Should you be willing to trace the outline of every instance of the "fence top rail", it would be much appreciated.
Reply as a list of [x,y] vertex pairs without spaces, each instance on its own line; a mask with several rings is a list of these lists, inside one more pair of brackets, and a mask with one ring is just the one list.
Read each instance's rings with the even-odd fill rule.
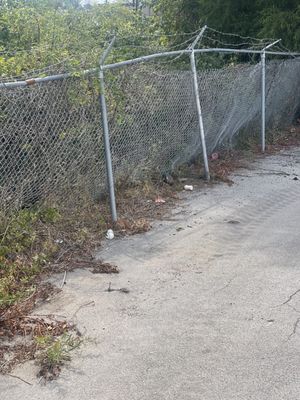
[[[19,87],[31,86],[31,85],[43,83],[60,80],[67,79],[65,78],[77,77],[77,73],[75,76],[73,73],[63,73],[61,74],[53,75],[44,77],[40,77],[32,78],[25,80],[18,80],[10,82],[4,82],[0,83],[0,89],[11,89]],[[93,69],[84,70],[78,75],[80,76],[84,76],[94,74],[100,70],[97,68],[91,68]]]
[[[159,58],[169,57],[187,54],[188,56],[193,50],[195,54],[211,53],[252,54],[263,54],[279,56],[296,57],[300,57],[300,53],[292,52],[284,52],[268,51],[245,49],[214,48],[207,49],[194,49],[196,50],[189,49],[157,53],[111,64],[102,65],[100,69],[104,70],[117,69],[126,66],[146,62]],[[8,82],[4,82],[0,83],[0,89],[11,89],[19,87],[24,87],[37,84],[66,79],[66,78],[84,76],[94,74],[98,72],[100,68],[94,68],[82,71],[79,75],[75,75],[72,73],[65,73],[43,77],[39,77],[23,80]]]
[[103,70],[116,69],[128,65],[136,64],[150,61],[157,58],[167,57],[181,55],[190,54],[193,50],[195,54],[210,53],[218,53],[241,54],[260,54],[264,53],[269,55],[284,56],[296,57],[300,57],[300,53],[292,52],[286,52],[268,51],[245,49],[241,49],[219,48],[209,48],[207,49],[196,49],[194,50],[190,49],[174,51],[152,54],[153,55],[144,56],[133,59],[111,64],[107,64],[103,66]]

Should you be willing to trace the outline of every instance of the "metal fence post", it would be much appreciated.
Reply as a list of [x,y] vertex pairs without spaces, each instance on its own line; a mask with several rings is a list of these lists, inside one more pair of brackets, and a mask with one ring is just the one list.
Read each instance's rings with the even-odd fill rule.
[[197,110],[197,112],[199,123],[200,136],[201,140],[203,156],[206,180],[210,182],[210,176],[208,160],[206,144],[204,127],[203,120],[201,105],[200,101],[199,92],[198,80],[197,73],[194,50],[193,49],[190,55],[191,66],[193,78],[194,92]]
[[200,136],[202,147],[205,172],[206,180],[210,182],[210,175],[208,161],[206,145],[204,126],[201,106],[199,94],[199,90],[197,72],[195,60],[195,47],[200,41],[203,35],[207,28],[207,26],[205,25],[189,48],[191,50],[190,57],[191,68],[193,77],[193,82],[195,99],[199,124]]
[[112,41],[102,56],[100,60],[99,84],[100,86],[100,101],[102,117],[103,133],[106,166],[108,187],[109,191],[110,205],[112,220],[114,222],[118,220],[117,214],[114,183],[113,171],[111,153],[109,132],[108,117],[105,95],[105,83],[104,76],[103,65],[115,41],[114,37]]
[[266,50],[270,48],[282,40],[280,39],[265,47],[261,53],[262,78],[262,99],[261,104],[262,102],[262,116],[261,125],[262,123],[261,132],[261,149],[262,153],[264,153],[266,149]]
[[261,55],[262,75],[262,119],[261,124],[262,122],[261,133],[261,150],[264,154],[265,150],[266,128],[266,93],[266,54],[264,50]]

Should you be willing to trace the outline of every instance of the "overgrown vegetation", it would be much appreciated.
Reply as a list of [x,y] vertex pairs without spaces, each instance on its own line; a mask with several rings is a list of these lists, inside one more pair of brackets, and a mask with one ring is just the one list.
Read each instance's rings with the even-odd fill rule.
[[[49,272],[63,272],[77,267],[92,268],[94,272],[118,272],[117,267],[106,266],[102,269],[93,258],[93,252],[97,248],[107,229],[113,227],[116,235],[139,233],[150,229],[149,219],[162,216],[165,211],[161,204],[165,201],[170,205],[176,197],[176,190],[183,187],[181,179],[193,179],[200,185],[205,183],[198,178],[204,173],[201,163],[182,167],[173,186],[162,183],[160,176],[150,182],[140,182],[132,184],[117,183],[118,207],[120,218],[116,226],[111,224],[106,198],[101,204],[87,202],[79,198],[75,208],[57,204],[53,199],[47,204],[31,201],[32,208],[26,208],[29,202],[23,201],[23,209],[7,214],[0,214],[0,337],[7,341],[0,348],[0,372],[8,372],[16,363],[35,358],[40,366],[40,375],[46,379],[53,379],[58,376],[63,363],[69,360],[70,352],[82,343],[82,339],[74,326],[66,321],[54,319],[50,316],[36,318],[31,315],[33,308],[58,290],[43,281]],[[0,74],[3,79],[48,67],[40,75],[96,66],[105,42],[115,33],[124,40],[127,49],[116,47],[117,60],[145,53],[143,36],[153,34],[150,45],[159,48],[177,41],[165,34],[196,30],[206,22],[216,28],[234,32],[244,35],[281,37],[288,46],[296,49],[300,43],[300,7],[297,1],[243,1],[177,0],[137,1],[132,9],[119,4],[105,4],[83,8],[78,0],[5,0],[0,3]],[[212,178],[230,183],[229,174],[236,168],[241,166],[247,152],[257,150],[259,140],[247,135],[247,140],[238,144],[244,150],[238,153],[231,150],[217,155],[211,162]],[[270,135],[269,152],[275,151],[289,145],[299,144],[299,129],[293,128],[287,133]],[[57,141],[67,143],[73,158],[83,149],[77,145],[76,135],[83,127],[76,125],[70,132],[65,130],[57,132]],[[90,87],[81,87],[81,96],[76,92],[70,92],[68,100],[77,114],[77,106],[88,101]],[[26,156],[32,166],[37,164],[29,151],[37,144],[31,141],[16,147],[16,154]],[[145,18],[140,7],[147,3],[152,6],[155,13],[151,18]],[[45,118],[38,100],[28,119],[40,112],[40,117]],[[124,104],[126,99],[118,83],[114,89]],[[21,336],[27,340],[21,346],[13,341],[14,336]],[[2,110],[2,121],[12,118]],[[15,124],[17,135],[23,135],[23,130]],[[43,137],[49,138],[48,126]],[[213,57],[209,62],[219,65]],[[41,141],[42,134],[39,129],[38,136]],[[12,164],[18,163],[13,156]],[[52,136],[56,128],[51,127]],[[126,115],[125,105],[122,113]],[[72,108],[65,102],[66,108]]]
[[[127,187],[117,186],[120,219],[116,225],[111,224],[109,208],[106,199],[97,204],[82,200],[81,204],[74,207],[40,204],[31,209],[22,209],[7,216],[1,214],[0,234],[0,372],[7,373],[18,363],[34,359],[40,366],[40,376],[48,380],[56,378],[59,374],[61,367],[69,358],[71,351],[82,343],[81,335],[73,324],[50,315],[46,316],[33,316],[32,312],[37,305],[61,290],[45,282],[45,278],[51,273],[70,271],[76,268],[87,268],[93,273],[119,273],[118,267],[94,259],[94,254],[109,227],[113,228],[116,236],[144,232],[150,229],[149,217],[159,217],[163,210],[155,205],[155,198],[159,193],[167,199],[174,191],[158,182],[157,186],[151,184]],[[22,343],[15,341],[15,337],[23,337]],[[138,191],[140,195],[139,203],[134,197]],[[170,197],[169,205],[174,200]]]
[[[131,56],[145,54],[147,50],[144,46],[161,47],[179,40],[168,37],[168,33],[192,32],[207,23],[213,28],[245,36],[281,38],[284,44],[294,50],[300,49],[300,6],[298,0],[270,0],[266,1],[230,0],[221,1],[201,0],[143,0],[131,2],[132,7],[124,6],[128,1],[109,2],[86,7],[78,0],[2,0],[0,11],[0,76],[19,75],[26,71],[42,69],[55,64],[54,70],[76,70],[80,67],[94,67],[97,63],[105,41],[115,34],[127,45],[126,52],[123,47],[118,49],[118,60]],[[144,6],[150,6],[152,10],[151,17],[146,17],[143,12]],[[150,42],[145,45],[145,36],[154,34]]]
[[195,30],[206,23],[213,28],[226,32],[238,34],[243,36],[262,37],[270,37],[281,38],[284,44],[294,50],[299,50],[300,44],[300,5],[298,0],[218,0],[214,1],[210,0],[158,0],[154,2],[161,16],[161,22],[166,30],[174,32],[191,31]]
[[70,361],[70,352],[79,347],[82,343],[83,339],[77,335],[72,334],[68,333],[64,333],[64,334],[57,338],[55,338],[51,335],[37,336],[35,340],[37,347],[37,357],[41,365],[39,376],[48,381],[56,378],[59,376],[61,369],[65,362]]
[[[119,4],[101,4],[90,7],[81,7],[79,2],[54,0],[25,0],[21,1],[4,1],[0,10],[0,76],[20,75],[24,72],[41,69],[53,65],[54,72],[82,68],[94,67],[98,65],[100,55],[107,41],[115,34],[121,37],[129,38],[133,36],[137,38],[150,33],[157,28],[152,19],[141,18],[141,14]],[[119,55],[122,57],[122,50]]]
[[[150,228],[149,219],[160,218],[166,212],[166,208],[176,201],[176,191],[181,190],[186,179],[199,187],[206,184],[199,178],[204,174],[201,162],[179,168],[172,184],[163,183],[159,177],[153,177],[153,182],[141,182],[134,185],[121,183],[117,187],[117,196],[120,218],[117,225],[113,226],[110,221],[108,205],[105,201],[98,205],[86,203],[75,209],[44,206],[40,205],[34,209],[23,209],[7,218],[2,215],[0,239],[1,244],[0,269],[0,337],[6,340],[0,347],[0,372],[9,372],[16,363],[35,358],[40,367],[39,375],[47,380],[55,379],[59,375],[62,365],[69,360],[71,351],[81,345],[83,339],[74,325],[51,316],[39,317],[31,316],[32,311],[37,304],[58,291],[43,281],[48,272],[61,272],[75,268],[90,268],[92,273],[105,272],[119,272],[116,268],[106,265],[104,269],[93,260],[93,252],[99,245],[108,227],[113,227],[117,235],[145,232]],[[240,149],[217,153],[217,157],[211,159],[211,171],[213,180],[232,184],[229,175],[237,168],[242,167],[253,158],[253,154],[259,150],[259,137],[254,137],[249,141],[249,135],[239,145]],[[300,132],[299,126],[287,131],[268,136],[268,152],[277,151],[287,146],[299,144]],[[26,339],[22,345],[14,342],[14,336],[22,336]],[[157,198],[166,201],[166,206],[156,203]]]
[[0,311],[31,295],[36,290],[36,277],[40,274],[42,267],[46,265],[57,250],[57,245],[46,237],[40,237],[41,228],[55,223],[60,217],[58,211],[54,208],[43,208],[39,210],[21,210],[17,213],[9,217],[1,216],[0,233],[1,242],[0,253]]
[[[26,338],[46,333],[55,338],[71,328],[65,322],[47,321],[42,318],[33,319],[29,315],[37,303],[45,299],[56,290],[49,285],[42,284],[41,280],[44,270],[58,251],[58,246],[51,236],[47,234],[61,218],[57,208],[42,207],[35,210],[21,210],[8,216],[1,215],[0,234],[0,337],[12,340],[15,335],[20,335]],[[0,372],[9,372],[15,363],[34,357],[40,347],[33,343],[15,344],[13,340],[11,344],[0,345]]]

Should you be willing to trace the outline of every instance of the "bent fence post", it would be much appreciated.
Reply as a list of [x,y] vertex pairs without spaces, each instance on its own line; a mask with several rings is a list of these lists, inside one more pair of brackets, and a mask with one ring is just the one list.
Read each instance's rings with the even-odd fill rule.
[[105,156],[107,176],[107,180],[109,192],[110,204],[111,214],[113,223],[117,221],[117,213],[115,195],[114,181],[113,172],[112,162],[109,133],[108,118],[106,102],[105,95],[105,82],[104,77],[103,64],[115,42],[115,36],[111,43],[102,56],[100,60],[99,84],[100,86],[100,101],[102,117],[103,133]]
[[205,173],[206,180],[210,182],[210,176],[208,160],[205,135],[203,120],[202,111],[199,94],[199,89],[197,72],[195,60],[195,55],[194,48],[199,41],[206,30],[206,25],[201,31],[196,39],[193,43],[190,48],[192,50],[190,56],[191,67],[193,79],[194,92],[196,104],[199,126],[200,137],[202,146],[203,158]]
[[264,154],[266,146],[265,144],[266,136],[266,94],[265,96],[266,90],[266,55],[264,50],[261,55],[262,75],[262,89],[261,96],[262,94],[261,103],[262,110],[261,119],[261,150]]
[[262,87],[261,96],[262,94],[261,103],[262,111],[261,116],[262,114],[261,121],[261,149],[262,153],[264,153],[266,149],[266,50],[270,48],[282,40],[280,39],[270,44],[263,49],[261,55],[262,79]]

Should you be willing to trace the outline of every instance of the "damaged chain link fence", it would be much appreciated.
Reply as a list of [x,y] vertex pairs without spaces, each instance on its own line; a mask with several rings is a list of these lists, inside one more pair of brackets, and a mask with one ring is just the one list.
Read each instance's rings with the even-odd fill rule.
[[[0,83],[0,208],[4,211],[30,206],[36,202],[53,198],[64,201],[67,197],[75,205],[83,194],[96,201],[106,187],[106,171],[99,94],[99,80],[94,70],[90,73],[66,75],[59,79],[40,82],[29,81],[24,85],[9,86],[7,78]],[[192,71],[186,54],[187,61],[179,64],[168,62],[143,62],[105,70],[106,98],[112,162],[115,180],[136,181],[157,173],[171,172],[178,166],[197,157],[202,151],[194,92]],[[231,146],[238,133],[252,135],[260,130],[261,108],[261,64],[258,57],[255,62],[225,64],[218,68],[205,68],[200,65],[197,73],[200,98],[208,153],[221,146]],[[281,129],[292,123],[299,110],[300,63],[297,58],[267,61],[266,78],[266,119],[267,129]],[[196,60],[205,60],[206,54],[198,54]]]

